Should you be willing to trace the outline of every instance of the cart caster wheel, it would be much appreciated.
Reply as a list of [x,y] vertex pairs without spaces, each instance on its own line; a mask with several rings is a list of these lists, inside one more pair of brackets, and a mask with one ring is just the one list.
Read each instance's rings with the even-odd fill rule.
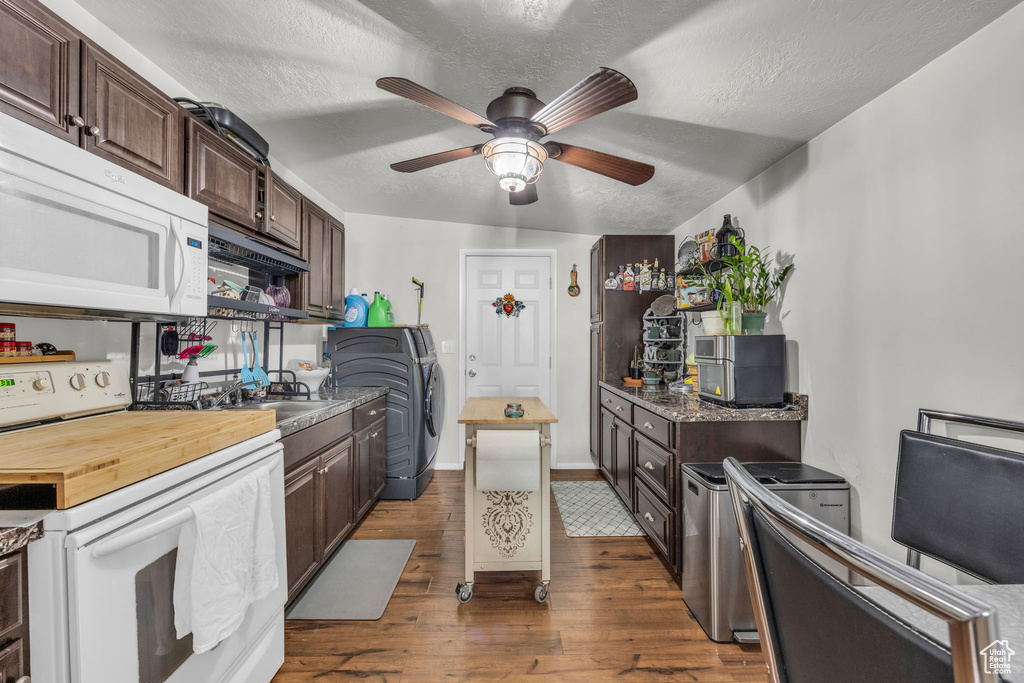
[[535,590],[534,595],[535,600],[539,603],[545,603],[548,597],[548,587],[546,583],[542,583],[538,584]]
[[456,588],[456,594],[459,602],[464,604],[469,602],[473,595],[473,588],[471,583],[459,583]]

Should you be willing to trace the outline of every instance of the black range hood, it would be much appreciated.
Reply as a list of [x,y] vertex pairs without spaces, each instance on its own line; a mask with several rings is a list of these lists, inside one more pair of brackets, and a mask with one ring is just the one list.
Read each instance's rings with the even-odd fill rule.
[[306,260],[255,239],[244,236],[214,223],[209,223],[208,258],[213,261],[239,266],[271,276],[299,275],[309,271],[309,265]]

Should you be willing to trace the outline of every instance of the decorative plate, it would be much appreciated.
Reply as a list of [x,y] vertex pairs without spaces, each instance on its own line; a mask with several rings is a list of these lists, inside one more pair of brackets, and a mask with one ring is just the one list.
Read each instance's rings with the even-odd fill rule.
[[696,241],[691,237],[687,237],[680,245],[677,254],[677,264],[679,269],[685,269],[693,265],[699,261],[699,256],[700,248]]

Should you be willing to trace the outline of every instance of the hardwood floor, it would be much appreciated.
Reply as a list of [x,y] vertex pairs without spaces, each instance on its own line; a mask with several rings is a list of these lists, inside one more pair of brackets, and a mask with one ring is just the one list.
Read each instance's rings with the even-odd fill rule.
[[[273,683],[359,679],[408,683],[423,681],[603,681],[764,682],[769,681],[759,647],[713,643],[686,610],[678,586],[644,538],[568,538],[552,505],[552,577],[549,601],[540,605],[532,599],[538,572],[477,573],[473,600],[459,605],[454,588],[463,577],[463,472],[439,471],[418,501],[381,501],[355,532],[354,539],[416,539],[416,547],[382,619],[375,621],[286,621],[286,660]],[[553,471],[553,480],[599,479],[597,471]]]

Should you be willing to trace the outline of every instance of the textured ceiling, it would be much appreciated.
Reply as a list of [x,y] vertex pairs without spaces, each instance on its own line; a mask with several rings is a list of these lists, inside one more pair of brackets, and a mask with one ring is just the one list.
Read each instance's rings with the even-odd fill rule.
[[[236,111],[270,141],[273,156],[346,211],[595,234],[669,231],[999,16],[1021,0],[433,0],[79,0],[80,4],[203,99],[221,102]],[[407,77],[483,115],[488,102],[510,86],[530,87],[546,103],[599,66],[615,67],[636,82],[640,99],[556,134],[557,140],[651,163],[658,171],[647,184],[634,188],[559,162],[549,162],[538,184],[539,203],[513,208],[479,156],[407,175],[390,170],[392,162],[486,141],[482,132],[374,87],[379,76]]]

